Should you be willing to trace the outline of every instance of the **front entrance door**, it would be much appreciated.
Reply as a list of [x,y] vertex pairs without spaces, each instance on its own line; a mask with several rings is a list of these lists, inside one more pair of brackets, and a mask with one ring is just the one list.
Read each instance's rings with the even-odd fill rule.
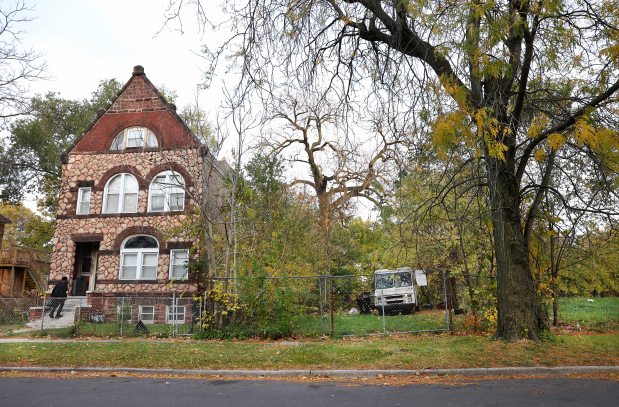
[[96,270],[96,259],[99,246],[99,242],[76,242],[76,256],[73,276],[72,295],[77,296],[85,296],[87,291],[94,289],[94,281]]

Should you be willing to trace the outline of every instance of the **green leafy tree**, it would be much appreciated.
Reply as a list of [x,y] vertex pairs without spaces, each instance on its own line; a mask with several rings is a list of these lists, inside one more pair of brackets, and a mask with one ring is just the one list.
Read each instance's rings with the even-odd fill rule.
[[120,88],[120,83],[115,80],[100,81],[99,87],[88,100],[71,100],[65,99],[54,93],[35,97],[30,101],[30,116],[17,120],[10,126],[10,135],[7,144],[0,152],[3,164],[0,168],[0,183],[3,187],[0,193],[0,200],[7,202],[20,202],[27,193],[41,193],[40,208],[51,215],[55,212],[61,174],[61,156],[95,119],[98,111],[109,105]]
[[[578,209],[616,215],[616,197],[590,202],[568,197],[565,190],[549,187],[550,174],[575,162],[582,163],[578,173],[595,174],[594,167],[608,170],[608,160],[602,159],[617,143],[617,92],[619,88],[618,6],[616,1],[555,0],[445,1],[400,0],[316,1],[258,0],[229,6],[233,39],[219,50],[233,49],[242,74],[242,87],[252,83],[258,97],[276,97],[283,84],[305,89],[319,88],[326,99],[338,101],[348,112],[382,111],[384,125],[411,134],[413,143],[430,134],[434,145],[446,155],[456,146],[466,147],[465,159],[481,161],[483,184],[491,216],[494,254],[497,268],[498,336],[505,339],[540,338],[549,325],[538,295],[528,259],[531,233],[546,190],[563,197],[564,204]],[[600,190],[615,186],[616,176],[600,177]],[[200,21],[209,21],[199,0],[193,1]],[[350,130],[355,131],[357,120],[347,121]]]
[[29,209],[19,204],[12,204],[0,203],[0,214],[10,219],[11,223],[6,225],[5,230],[2,247],[19,246],[48,252],[51,251],[51,242],[54,231],[54,222],[46,219],[38,215]]

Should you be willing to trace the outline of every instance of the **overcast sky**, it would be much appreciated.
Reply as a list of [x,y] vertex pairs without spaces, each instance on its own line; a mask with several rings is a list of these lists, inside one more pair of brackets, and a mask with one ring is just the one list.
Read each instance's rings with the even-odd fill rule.
[[[34,20],[22,25],[24,44],[43,54],[47,67],[48,79],[32,83],[30,87],[31,94],[44,94],[50,91],[59,92],[63,98],[76,99],[89,98],[101,79],[117,78],[123,85],[131,76],[133,66],[142,64],[149,79],[157,86],[164,85],[178,94],[176,103],[179,108],[194,103],[197,86],[203,82],[204,61],[198,54],[205,43],[212,49],[222,44],[229,34],[225,29],[220,31],[199,32],[191,7],[186,7],[183,17],[183,32],[178,31],[178,23],[169,28],[163,28],[169,0],[26,0],[28,5],[33,9],[30,15]],[[225,81],[230,89],[234,78],[219,75],[213,79],[211,88],[201,93],[200,106],[214,119],[222,98],[221,88]],[[210,19],[215,22],[224,17],[221,5],[226,0],[207,0],[202,2]],[[221,156],[230,159],[230,146],[224,146]],[[33,210],[37,206],[32,197],[25,204]],[[366,214],[369,208],[361,204],[360,213]]]
[[[96,89],[100,80],[116,78],[123,84],[131,77],[133,65],[143,65],[147,75],[156,86],[164,85],[178,94],[176,103],[180,108],[194,102],[197,85],[202,83],[204,62],[198,54],[203,44],[216,46],[226,33],[200,33],[192,17],[188,12],[183,21],[183,34],[175,29],[162,29],[169,0],[26,0],[27,5],[33,10],[27,15],[34,20],[20,25],[23,45],[41,53],[47,65],[46,79],[29,84],[31,96],[54,91],[69,99],[89,98]],[[225,77],[214,79],[212,88],[203,92],[201,99],[202,108],[214,115],[220,101],[220,86]],[[31,196],[23,203],[30,208],[36,211],[36,198]],[[217,14],[219,1],[211,1],[209,12]]]
[[[22,26],[24,42],[42,54],[47,63],[49,80],[37,82],[31,85],[32,93],[58,92],[67,98],[88,98],[101,79],[116,78],[123,84],[130,78],[133,66],[139,64],[144,66],[147,75],[156,86],[164,84],[168,88],[176,91],[178,95],[177,105],[181,107],[192,102],[197,84],[202,81],[202,68],[204,64],[198,53],[202,44],[208,42],[216,46],[217,33],[207,33],[201,36],[189,14],[184,20],[184,33],[167,29],[156,35],[163,25],[168,0],[27,0],[28,4],[34,9],[31,14],[34,20]],[[216,109],[217,97],[205,98],[206,109]],[[211,12],[215,13],[219,10],[213,4]],[[211,94],[218,93],[216,84]]]

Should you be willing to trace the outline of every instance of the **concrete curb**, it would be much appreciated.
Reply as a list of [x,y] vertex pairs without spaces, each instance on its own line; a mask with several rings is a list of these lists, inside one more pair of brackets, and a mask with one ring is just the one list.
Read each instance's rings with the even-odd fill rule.
[[393,376],[416,376],[423,375],[427,376],[446,375],[471,376],[502,376],[525,375],[539,376],[548,375],[562,375],[592,373],[619,373],[619,366],[572,366],[550,367],[510,367],[488,368],[438,369],[426,369],[414,370],[396,369],[392,370],[386,369],[358,370],[352,369],[332,370],[310,369],[274,370],[237,370],[217,369],[213,370],[205,369],[155,369],[112,367],[34,367],[0,366],[0,372],[108,372],[129,373],[182,375],[191,376],[250,377],[288,377],[317,376],[339,378],[363,378]]

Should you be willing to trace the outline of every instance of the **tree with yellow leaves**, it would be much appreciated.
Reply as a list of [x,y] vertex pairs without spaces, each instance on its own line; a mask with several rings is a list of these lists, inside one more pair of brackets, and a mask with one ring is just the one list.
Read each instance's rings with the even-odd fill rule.
[[[443,158],[456,149],[465,162],[481,162],[484,191],[491,213],[494,247],[497,269],[497,336],[509,340],[521,338],[540,338],[547,326],[547,318],[537,294],[529,261],[529,244],[533,224],[546,192],[561,196],[562,205],[617,217],[617,143],[617,91],[619,87],[619,5],[616,0],[303,0],[256,0],[226,6],[234,36],[217,52],[209,54],[217,59],[226,50],[232,50],[244,84],[251,83],[256,97],[275,97],[282,83],[302,89],[320,89],[327,99],[339,101],[344,111],[356,118],[345,123],[353,131],[364,113],[382,108],[385,124],[409,136],[412,149],[420,141],[430,140]],[[598,174],[608,191],[607,197],[588,208],[578,205],[591,200],[571,193],[571,184],[552,188],[549,184],[552,174],[564,167],[575,173]],[[192,1],[199,19],[205,23],[210,20],[199,0]],[[184,2],[172,2],[171,11]]]

